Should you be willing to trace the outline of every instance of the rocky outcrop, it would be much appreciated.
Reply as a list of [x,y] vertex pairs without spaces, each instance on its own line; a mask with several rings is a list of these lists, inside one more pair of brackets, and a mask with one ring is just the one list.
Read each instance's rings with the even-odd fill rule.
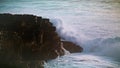
[[32,67],[31,65],[33,65],[33,68],[34,68],[35,64],[34,66],[35,62],[37,64],[44,62],[43,61],[54,59],[59,55],[59,56],[64,55],[64,52],[62,48],[61,47],[61,42],[60,38],[56,32],[55,33],[56,29],[49,20],[50,19],[44,19],[46,18],[39,17],[32,15],[18,15],[4,14],[0,14],[0,61],[3,62],[10,64],[24,64],[25,66]]
[[80,46],[68,41],[62,41],[63,45],[63,47],[71,53],[76,53],[84,51],[83,50],[82,46],[81,48]]
[[56,32],[56,28],[53,25],[49,20],[49,19],[44,18],[35,16],[33,15],[29,15],[23,14],[25,15],[14,14],[16,15],[8,14],[0,14],[0,62],[3,62],[1,63],[0,64],[0,68],[5,65],[6,67],[6,64],[10,66],[15,65],[19,66],[21,68],[43,68],[43,66],[41,66],[45,63],[42,61],[52,60],[50,59],[55,59],[56,57],[64,55],[64,51],[63,47],[72,53],[75,52],[81,52],[82,50],[83,49],[77,46],[73,46],[76,45],[70,42],[63,42],[63,46],[61,40],[61,39]]

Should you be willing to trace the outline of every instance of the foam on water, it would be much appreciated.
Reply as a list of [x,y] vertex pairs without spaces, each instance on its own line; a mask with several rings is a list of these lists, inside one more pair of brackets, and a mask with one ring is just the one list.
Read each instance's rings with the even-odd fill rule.
[[[64,24],[64,22],[63,22],[59,19],[51,19],[52,23],[53,21],[54,26],[58,27],[57,28],[57,31],[58,33],[63,39],[74,42],[75,43],[82,46],[84,50],[84,52],[94,53],[98,54],[112,57],[116,58],[120,60],[119,57],[120,59],[119,51],[120,53],[120,38],[119,34],[120,32],[117,33],[116,31],[119,31],[119,23],[115,24],[117,23],[113,23],[109,22],[112,24],[112,26],[111,26],[108,24],[104,23],[105,25],[105,27],[101,26],[101,24],[103,25],[103,23],[97,24],[99,23],[92,24],[94,23],[91,24],[93,25],[86,25],[86,23],[83,25],[80,24],[79,26],[78,22],[77,25],[78,26],[80,27],[75,27],[74,26],[76,26],[76,24],[74,24],[72,25],[71,23],[69,24]],[[85,35],[84,32],[86,31],[89,33]],[[74,27],[70,27],[68,26],[71,25],[73,26]],[[87,28],[91,26],[93,28],[89,29],[91,28]],[[113,24],[115,28],[113,28],[112,29]],[[112,27],[110,29],[106,27]],[[82,30],[81,27],[82,28],[84,28],[83,32]],[[87,26],[86,28],[83,26]],[[89,24],[88,22],[87,24]]]
[[119,68],[120,67],[119,62],[113,61],[115,60],[110,60],[110,58],[102,56],[98,56],[87,54],[70,54],[72,55],[67,55],[56,59],[48,62],[49,63],[45,64],[45,68]]
[[[120,48],[120,0],[33,0],[35,1],[31,0],[0,0],[0,13],[27,14],[33,14],[39,16],[50,18],[52,23],[56,26],[58,34],[64,39],[70,41],[82,46],[84,50],[84,53],[95,54],[90,57],[88,57],[92,63],[89,65],[88,61],[84,63],[81,60],[78,64],[77,61],[84,59],[82,56],[83,55],[77,55],[73,54],[77,57],[82,57],[80,58],[73,58],[77,60],[75,61],[67,56],[68,57],[63,57],[59,58],[64,61],[63,62],[59,62],[60,64],[57,65],[61,67],[57,67],[60,68],[64,66],[65,66],[65,68],[74,68],[79,68],[77,67],[82,66],[81,68],[119,68],[119,66],[116,66],[116,63],[112,62],[114,60],[105,60],[110,58],[101,59],[103,57],[104,58],[104,56],[112,57],[112,59],[119,59],[116,61],[120,61],[120,54],[119,56]],[[53,60],[55,64],[51,64],[52,60],[50,63],[53,67],[51,68],[56,68],[56,65],[58,62]],[[101,55],[103,56],[99,56],[100,58],[99,58],[94,55]],[[93,60],[93,59],[97,59],[98,60],[94,61]],[[106,62],[102,61],[103,60],[107,61],[107,64]],[[96,67],[96,63],[99,65]],[[88,56],[90,55],[86,55],[84,56]],[[103,65],[100,65],[98,64],[102,64]],[[96,61],[100,61],[98,62],[96,62]],[[97,57],[95,58],[92,57]],[[67,64],[62,64],[65,63]],[[72,63],[72,67],[71,65]],[[74,65],[75,63],[75,67]]]

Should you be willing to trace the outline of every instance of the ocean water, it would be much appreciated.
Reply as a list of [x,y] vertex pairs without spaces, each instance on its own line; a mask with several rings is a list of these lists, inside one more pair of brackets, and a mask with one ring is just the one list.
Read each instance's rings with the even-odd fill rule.
[[72,54],[66,55],[62,57],[58,57],[57,59],[50,61],[49,62],[45,64],[45,68],[120,68],[120,63],[113,60],[112,59],[112,58],[107,57],[103,56],[105,57],[101,56],[97,56],[92,54],[85,54],[76,53]]
[[72,54],[68,54],[62,57],[58,57],[57,59],[47,62],[45,65],[46,68],[120,68],[120,53],[119,55],[120,49],[120,0],[0,0],[0,13],[4,13],[21,14],[33,14],[39,16],[45,17],[46,18],[50,18],[51,22],[57,27],[57,31],[58,33],[62,38],[63,39],[74,42],[75,43],[83,47],[84,51],[81,53]]

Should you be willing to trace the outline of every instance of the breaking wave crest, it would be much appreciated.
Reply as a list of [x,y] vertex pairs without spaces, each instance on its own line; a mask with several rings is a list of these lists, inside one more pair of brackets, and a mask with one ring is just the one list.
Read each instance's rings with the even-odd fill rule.
[[82,52],[87,53],[92,53],[96,54],[101,55],[112,57],[113,57],[120,60],[119,57],[120,59],[119,51],[120,53],[120,37],[112,37],[104,38],[100,37],[102,38],[87,39],[84,34],[83,36],[81,32],[80,35],[81,36],[74,34],[77,33],[73,31],[75,30],[71,30],[67,29],[67,31],[64,27],[64,25],[60,19],[52,19],[51,21],[53,22],[54,26],[58,27],[57,28],[57,31],[60,36],[61,36],[63,40],[67,40],[75,43],[83,47],[84,51]]

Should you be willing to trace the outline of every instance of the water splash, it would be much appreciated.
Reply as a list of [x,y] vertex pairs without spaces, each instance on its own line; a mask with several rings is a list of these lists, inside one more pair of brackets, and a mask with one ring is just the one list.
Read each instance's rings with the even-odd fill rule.
[[119,66],[119,62],[118,62],[111,60],[111,58],[106,57],[102,56],[98,56],[87,54],[81,54],[75,53],[77,54],[72,54],[61,57],[51,61],[46,64],[48,65],[45,65],[45,68],[119,68],[120,64]]

